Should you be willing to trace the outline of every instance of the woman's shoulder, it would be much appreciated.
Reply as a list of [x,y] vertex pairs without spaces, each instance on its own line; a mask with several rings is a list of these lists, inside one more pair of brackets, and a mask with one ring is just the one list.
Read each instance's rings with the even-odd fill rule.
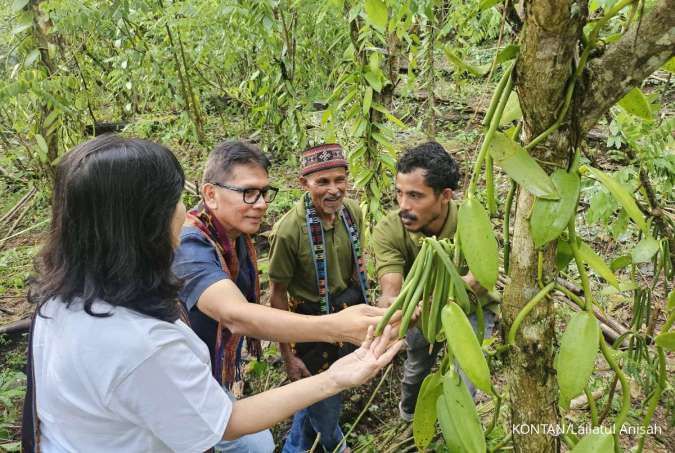
[[76,352],[84,357],[91,356],[107,357],[112,361],[116,356],[133,367],[134,361],[142,361],[163,346],[178,341],[190,341],[190,329],[181,322],[172,323],[154,318],[124,307],[114,306],[103,301],[98,300],[93,303],[90,310],[92,314],[87,313],[82,302],[77,300],[68,305],[57,299],[52,299],[45,304],[42,311],[44,318],[39,321],[48,331],[59,334],[61,340],[66,341],[75,348]]

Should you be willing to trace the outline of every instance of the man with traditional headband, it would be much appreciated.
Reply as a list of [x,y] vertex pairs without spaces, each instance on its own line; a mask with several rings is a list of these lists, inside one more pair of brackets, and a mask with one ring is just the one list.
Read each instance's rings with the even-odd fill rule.
[[[302,156],[300,183],[306,191],[301,200],[274,225],[271,238],[270,263],[271,303],[273,307],[298,313],[317,315],[332,313],[356,304],[367,303],[367,280],[361,246],[361,212],[356,201],[345,198],[347,183],[347,164],[340,144],[325,144],[305,151]],[[331,452],[342,442],[343,434],[338,424],[341,410],[341,396],[335,395],[295,414],[292,425],[283,449],[284,453],[300,452],[310,450],[318,433],[323,448]],[[348,346],[334,343],[310,343],[298,344],[294,347],[283,342],[280,346],[290,380],[295,380],[323,371],[342,355],[349,351]],[[348,450],[343,442],[339,451]]]
[[[192,328],[209,348],[214,377],[229,391],[240,376],[240,364],[245,336],[248,352],[254,356],[260,349],[259,339],[287,342],[327,341],[360,344],[369,326],[376,322],[385,310],[363,305],[323,316],[312,316],[280,311],[261,305],[255,248],[250,237],[258,231],[269,203],[273,201],[277,189],[270,186],[268,176],[269,160],[256,146],[238,141],[229,141],[220,144],[210,153],[203,176],[200,203],[187,213],[187,219],[180,236],[180,245],[175,253],[173,271],[184,281],[179,297],[188,312]],[[270,432],[267,430],[215,445],[215,451],[273,452],[275,446]],[[339,204],[344,193],[344,175],[339,197],[327,196],[326,205]],[[331,179],[330,193],[335,195],[335,182]],[[331,293],[336,287],[331,283],[328,288]],[[328,266],[335,266],[329,257]]]

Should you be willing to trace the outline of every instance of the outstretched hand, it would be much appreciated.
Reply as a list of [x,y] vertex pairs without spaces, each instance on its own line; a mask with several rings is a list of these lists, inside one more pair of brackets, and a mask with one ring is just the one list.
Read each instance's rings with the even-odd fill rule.
[[387,324],[381,336],[374,338],[374,326],[369,326],[366,338],[359,349],[335,362],[326,372],[340,389],[344,389],[363,384],[371,379],[386,365],[390,362],[400,349],[403,344],[402,340],[396,340],[398,331],[391,326]]
[[[364,304],[359,304],[348,307],[341,311],[329,316],[333,316],[339,332],[339,336],[336,341],[347,342],[359,346],[362,344],[363,340],[370,328],[376,325],[387,311],[385,308],[371,306]],[[388,324],[397,329],[401,319],[400,311],[393,315]]]

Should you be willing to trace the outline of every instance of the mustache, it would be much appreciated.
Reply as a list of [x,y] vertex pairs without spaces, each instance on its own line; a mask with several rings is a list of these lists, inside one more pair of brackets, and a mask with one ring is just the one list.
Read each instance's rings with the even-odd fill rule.
[[400,212],[399,215],[399,217],[403,220],[415,221],[418,220],[417,216],[409,212]]
[[338,192],[336,195],[327,196],[323,199],[325,200],[328,201],[337,201],[343,197],[343,193],[342,192]]

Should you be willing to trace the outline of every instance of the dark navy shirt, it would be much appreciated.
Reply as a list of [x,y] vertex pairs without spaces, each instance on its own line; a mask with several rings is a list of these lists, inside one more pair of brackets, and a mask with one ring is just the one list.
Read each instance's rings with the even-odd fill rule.
[[[195,332],[208,346],[213,364],[217,329],[217,321],[202,313],[197,306],[197,302],[205,290],[213,284],[224,279],[230,279],[230,275],[222,269],[216,250],[200,230],[190,225],[182,228],[180,245],[176,251],[173,264],[173,270],[176,275],[183,280],[183,286],[179,293],[179,298],[188,312],[192,328]],[[251,288],[254,283],[251,279],[250,264],[244,236],[237,238],[236,249],[240,267],[235,283],[244,295],[251,293]],[[226,299],[221,303],[229,303]]]

